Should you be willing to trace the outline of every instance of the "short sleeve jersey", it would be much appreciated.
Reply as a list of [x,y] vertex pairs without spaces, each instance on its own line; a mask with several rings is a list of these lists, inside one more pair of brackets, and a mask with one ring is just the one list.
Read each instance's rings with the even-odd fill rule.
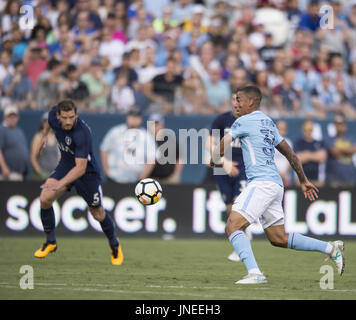
[[283,188],[283,183],[274,161],[275,148],[283,139],[280,135],[276,126],[272,120],[261,111],[258,110],[238,118],[231,127],[230,133],[233,138],[239,138],[241,143],[247,179],[247,184],[254,180],[265,181],[272,181],[282,186]]
[[71,130],[66,130],[62,129],[60,121],[56,118],[56,105],[49,111],[48,121],[49,125],[54,131],[61,154],[60,165],[67,169],[68,171],[76,165],[75,158],[83,158],[88,159],[86,174],[91,173],[96,173],[100,175],[100,170],[93,153],[92,138],[91,130],[85,122],[78,117],[75,124]]

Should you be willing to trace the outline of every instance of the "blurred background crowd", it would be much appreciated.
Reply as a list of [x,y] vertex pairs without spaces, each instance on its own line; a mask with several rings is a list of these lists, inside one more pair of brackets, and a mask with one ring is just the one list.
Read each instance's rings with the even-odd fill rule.
[[[294,145],[303,162],[326,163],[331,156],[350,167],[344,173],[355,183],[355,168],[351,158],[356,152],[355,142],[349,137],[345,143],[324,142],[315,147],[306,134],[314,122],[323,119],[336,119],[334,134],[347,129],[338,127],[337,123],[356,119],[356,0],[350,0],[194,0],[23,0],[0,0],[0,107],[4,112],[4,117],[17,114],[24,109],[46,111],[60,99],[69,98],[76,102],[80,112],[97,113],[116,113],[126,115],[134,110],[142,115],[217,115],[231,109],[231,93],[239,87],[249,84],[257,85],[263,93],[262,110],[273,118],[301,118],[310,121],[303,125],[301,137],[305,141]],[[4,157],[0,154],[1,173],[10,176],[2,164]],[[288,174],[284,181],[290,185],[294,180]],[[0,150],[5,145],[0,130]],[[41,176],[41,170],[32,164],[33,170]],[[310,152],[323,149],[314,157]],[[340,149],[331,151],[336,143]],[[14,135],[14,141],[19,141],[19,135]],[[33,10],[25,10],[29,5]]]
[[[145,113],[156,112],[180,114],[215,114],[229,109],[231,92],[237,87],[250,83],[259,86],[263,93],[263,110],[272,117],[285,116],[310,116],[324,118],[336,112],[345,114],[348,118],[356,118],[356,1],[336,0],[322,1],[308,0],[207,0],[203,1],[185,0],[134,0],[130,1],[104,0],[38,0],[30,1],[0,0],[0,20],[1,46],[0,67],[1,107],[11,102],[17,105],[19,109],[27,108],[45,110],[61,98],[68,97],[76,100],[81,109],[90,112],[111,112],[126,113],[134,105]],[[319,11],[324,3],[333,9],[326,24]],[[25,11],[21,6],[33,6],[33,16],[24,19]]]

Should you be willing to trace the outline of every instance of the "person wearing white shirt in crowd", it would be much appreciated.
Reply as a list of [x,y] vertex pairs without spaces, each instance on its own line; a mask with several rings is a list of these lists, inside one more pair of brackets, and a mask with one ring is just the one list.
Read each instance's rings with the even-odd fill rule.
[[111,93],[111,100],[113,108],[117,111],[121,113],[127,113],[135,103],[135,99],[133,90],[128,86],[128,81],[126,73],[122,72],[119,72],[116,78],[115,84],[113,85]]
[[155,48],[149,45],[147,45],[145,49],[143,57],[144,57],[143,65],[139,68],[136,71],[138,75],[138,81],[141,85],[150,81],[156,76],[165,72],[166,68],[164,67],[157,67],[154,62],[155,62]]
[[15,71],[13,66],[11,63],[11,52],[8,50],[2,50],[0,54],[0,86],[1,86],[4,79],[9,75],[14,75]]
[[118,40],[112,39],[112,33],[109,28],[105,27],[102,30],[102,41],[100,42],[99,51],[99,55],[101,56],[105,56],[109,58],[112,68],[116,68],[120,66],[122,62],[122,57],[125,51],[125,46],[122,41]]
[[154,168],[155,162],[156,145],[153,137],[148,131],[141,127],[142,121],[142,116],[137,110],[133,109],[127,114],[126,123],[115,126],[108,131],[100,147],[101,159],[103,170],[106,176],[110,181],[120,183],[133,183],[148,177]]

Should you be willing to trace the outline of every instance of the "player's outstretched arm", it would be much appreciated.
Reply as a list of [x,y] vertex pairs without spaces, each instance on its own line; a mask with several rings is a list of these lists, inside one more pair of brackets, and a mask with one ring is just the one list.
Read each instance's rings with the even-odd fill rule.
[[210,166],[212,167],[217,166],[222,166],[221,159],[224,155],[227,148],[231,143],[234,139],[230,134],[226,134],[221,140],[219,145],[215,146],[212,153],[210,162]]
[[310,182],[308,180],[303,170],[301,162],[297,156],[284,139],[275,148],[285,156],[296,173],[300,182],[300,185],[305,198],[308,198],[311,202],[318,198],[318,194],[319,190]]

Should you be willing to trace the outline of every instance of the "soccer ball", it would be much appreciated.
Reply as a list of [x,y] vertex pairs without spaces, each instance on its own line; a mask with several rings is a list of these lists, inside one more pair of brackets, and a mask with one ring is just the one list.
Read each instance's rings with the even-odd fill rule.
[[154,204],[158,202],[162,196],[162,188],[160,184],[156,180],[149,178],[147,178],[142,180],[136,185],[135,190],[135,194],[137,199],[144,205],[150,205]]

